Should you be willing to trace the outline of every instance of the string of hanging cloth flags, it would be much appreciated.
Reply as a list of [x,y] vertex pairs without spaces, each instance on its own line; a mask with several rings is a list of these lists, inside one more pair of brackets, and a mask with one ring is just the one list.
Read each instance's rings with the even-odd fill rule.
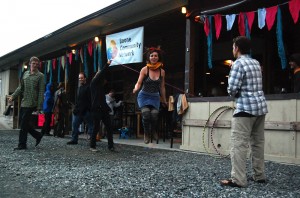
[[280,6],[288,3],[290,13],[292,17],[294,23],[296,24],[299,18],[300,4],[300,0],[291,0],[291,1],[278,5],[272,7],[264,8],[260,8],[256,11],[244,12],[237,14],[221,15],[220,14],[200,16],[204,18],[204,30],[207,37],[208,55],[208,66],[210,69],[213,67],[212,62],[212,20],[214,18],[216,35],[216,39],[220,39],[219,38],[222,27],[222,17],[225,16],[227,24],[227,31],[230,31],[238,15],[238,29],[241,36],[245,36],[250,39],[251,30],[252,26],[255,16],[255,12],[257,12],[258,20],[258,27],[261,29],[267,25],[267,29],[270,31],[274,24],[274,23],[277,16],[276,37],[277,37],[278,53],[281,63],[282,69],[286,69],[287,61],[283,42],[282,33],[282,16]]
[[[48,75],[49,73],[49,82],[53,83],[53,73],[56,69],[57,71],[57,83],[61,83],[64,79],[61,79],[61,70],[65,70],[65,80],[68,81],[69,71],[69,67],[72,63],[74,61],[73,58],[73,52],[66,52],[66,54],[62,56],[48,60],[42,61],[40,61],[39,69],[44,72],[44,80],[45,84],[47,83]],[[93,68],[94,74],[97,70],[101,70],[103,67],[101,50],[102,46],[102,42],[101,41],[97,42],[93,40],[92,40],[85,44],[80,48],[78,49],[73,49],[75,50],[74,57],[75,61],[79,61],[80,60],[83,65],[84,69],[84,72],[87,77],[89,76],[89,70],[87,60],[87,56],[93,56]],[[24,70],[24,64],[21,64],[19,68],[19,77],[20,79]]]
[[[281,62],[282,69],[286,69],[287,62],[282,36],[282,21],[280,5],[286,4],[287,3],[282,4],[267,8],[261,8],[257,10],[259,28],[262,29],[267,24],[268,31],[269,29],[270,31],[274,24],[277,15],[277,26],[276,32],[277,36],[278,52]],[[73,52],[68,52],[64,55],[53,59],[42,61],[40,63],[40,70],[44,69],[45,83],[47,83],[47,74],[49,74],[49,82],[53,82],[53,71],[57,70],[57,83],[62,82],[61,75],[61,70],[65,70],[65,80],[68,81],[69,71],[69,67],[72,63],[73,59]],[[75,49],[75,53],[74,56],[76,61],[80,60],[84,67],[84,73],[88,78],[89,74],[87,60],[87,56],[93,56],[93,68],[94,72],[103,68],[101,49],[101,42],[96,42],[91,40],[79,49]],[[240,35],[250,37],[251,30],[255,15],[255,11],[226,15],[225,16],[227,23],[227,31],[231,30],[237,15],[238,15],[238,28]],[[216,34],[216,38],[219,38],[222,27],[222,19],[223,15],[217,14],[213,15],[205,15],[204,30],[207,37],[208,53],[208,67],[212,69],[212,18],[214,18]],[[292,0],[288,2],[289,6],[289,10],[295,24],[296,24],[299,18],[300,4],[300,0]],[[21,77],[24,70],[24,63],[19,68],[19,78]]]

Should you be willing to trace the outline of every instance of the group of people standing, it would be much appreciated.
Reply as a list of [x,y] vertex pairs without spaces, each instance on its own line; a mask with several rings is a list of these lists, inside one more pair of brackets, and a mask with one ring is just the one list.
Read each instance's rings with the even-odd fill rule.
[[[239,36],[233,40],[232,52],[235,59],[229,74],[227,91],[229,95],[235,99],[236,105],[233,115],[231,133],[231,178],[219,181],[222,186],[243,187],[247,186],[246,168],[246,164],[248,149],[251,149],[251,156],[253,175],[250,179],[259,183],[266,183],[264,159],[264,127],[265,117],[268,112],[267,105],[263,90],[262,70],[259,62],[250,56],[251,46],[251,42],[247,37]],[[66,144],[73,145],[78,144],[79,125],[82,121],[86,121],[90,136],[90,149],[96,152],[96,136],[100,127],[101,119],[107,129],[108,149],[114,151],[113,133],[110,115],[111,107],[120,105],[120,103],[116,104],[111,95],[105,96],[104,92],[105,74],[109,67],[106,66],[102,71],[97,72],[89,86],[86,82],[86,77],[84,73],[79,73],[79,86],[77,92],[76,103],[73,110],[72,139]],[[163,68],[163,62],[161,50],[158,48],[150,48],[147,53],[147,65],[141,69],[137,82],[134,87],[133,94],[139,92],[137,98],[138,105],[141,110],[144,130],[144,142],[148,144],[151,136],[155,132],[158,120],[160,104],[167,105],[165,86],[165,72]],[[39,144],[44,134],[48,134],[49,130],[50,107],[53,100],[47,103],[47,98],[52,98],[49,94],[53,88],[48,84],[45,94],[44,109],[46,120],[46,124],[41,133],[37,132],[28,124],[31,115],[34,110],[38,110],[42,109],[44,88],[44,75],[38,71],[39,59],[36,57],[32,57],[29,63],[31,67],[30,71],[25,72],[20,84],[10,99],[12,101],[18,96],[23,95],[21,106],[21,128],[17,150],[26,149],[27,133],[30,133],[36,140],[36,146]],[[289,63],[294,70],[295,77],[295,92],[299,92],[300,56],[299,54],[292,55]],[[55,95],[55,99],[64,91],[59,89]]]
[[[66,92],[64,88],[64,83],[60,83],[56,92],[54,93],[53,83],[47,83],[45,92],[44,74],[39,71],[40,60],[36,57],[32,57],[29,62],[30,70],[25,72],[18,87],[9,99],[10,102],[14,100],[19,96],[22,96],[20,114],[20,126],[19,141],[18,146],[13,150],[23,150],[27,149],[27,134],[30,133],[36,140],[35,146],[38,146],[41,140],[44,135],[50,135],[52,118],[54,114],[55,125],[54,123],[54,136],[63,137],[67,129],[69,103],[68,102]],[[75,105],[73,109],[72,134],[72,139],[66,144],[73,145],[78,144],[79,125],[84,121],[87,123],[90,136],[90,144],[91,150],[96,151],[96,135],[99,130],[100,119],[106,126],[108,142],[108,149],[112,151],[114,150],[113,136],[109,113],[111,109],[106,102],[106,97],[104,93],[103,84],[104,75],[108,67],[105,67],[102,71],[97,72],[90,85],[86,84],[86,77],[84,73],[79,73],[79,86],[77,92]],[[45,119],[41,132],[35,131],[33,124],[30,122],[32,114],[35,111],[39,112],[43,111]]]
[[[30,133],[36,140],[36,147],[39,143],[44,135],[50,135],[52,116],[54,114],[55,123],[54,128],[54,136],[63,137],[65,133],[66,128],[65,124],[68,119],[68,104],[63,82],[59,84],[58,89],[54,94],[54,88],[52,83],[48,83],[45,91],[44,75],[38,69],[41,61],[36,57],[32,57],[29,62],[30,66],[30,70],[25,72],[21,79],[21,82],[19,86],[9,99],[11,101],[15,100],[18,96],[23,96],[21,103],[21,114],[20,112],[21,127],[18,147],[14,149],[19,150],[27,149],[27,133]],[[102,70],[97,72],[89,85],[85,75],[82,71],[78,76],[79,84],[76,97],[76,101],[73,109],[72,130],[72,139],[66,144],[71,145],[78,145],[79,126],[83,121],[87,124],[88,132],[90,136],[90,149],[96,152],[96,136],[100,128],[100,121],[104,122],[108,143],[108,149],[114,151],[113,132],[112,126],[113,108],[121,105],[123,101],[116,102],[114,98],[114,93],[112,90],[106,96],[104,90],[105,79],[104,77],[109,67],[105,66]],[[160,104],[166,105],[165,74],[163,67],[161,50],[158,48],[149,48],[147,55],[147,65],[141,69],[138,80],[133,90],[133,94],[142,88],[138,95],[138,105],[142,112],[142,118],[145,135],[144,143],[148,144],[150,136],[155,132],[158,120],[159,108]],[[45,121],[41,133],[35,130],[29,121],[33,112],[44,110]]]

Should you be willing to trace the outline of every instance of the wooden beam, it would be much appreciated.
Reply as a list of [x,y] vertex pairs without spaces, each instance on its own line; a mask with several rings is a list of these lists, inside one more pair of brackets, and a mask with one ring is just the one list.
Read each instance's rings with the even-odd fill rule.
[[195,54],[195,48],[193,43],[195,40],[195,26],[193,22],[190,18],[187,18],[186,21],[186,39],[185,58],[185,83],[184,87],[186,92],[188,91],[189,94],[194,95],[194,78]]
[[[265,130],[271,130],[290,131],[300,131],[300,122],[290,122],[272,121],[266,121],[265,124]],[[187,119],[182,121],[183,126],[189,126],[200,127],[204,127],[207,121],[208,120],[192,119]],[[214,126],[214,128],[231,128],[231,121],[225,120],[217,120]],[[206,127],[212,127],[214,121],[213,120],[209,122]]]

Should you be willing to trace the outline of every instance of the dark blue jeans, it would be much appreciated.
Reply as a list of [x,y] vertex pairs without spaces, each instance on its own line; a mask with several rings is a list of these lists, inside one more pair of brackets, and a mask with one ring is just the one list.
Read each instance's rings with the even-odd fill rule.
[[19,142],[18,146],[21,147],[26,147],[27,143],[27,134],[29,133],[36,139],[40,138],[42,135],[41,133],[37,131],[33,128],[31,120],[32,120],[32,112],[37,108],[33,108],[21,107],[20,112],[20,124],[21,128],[19,134]]
[[75,115],[73,114],[72,132],[72,141],[77,142],[78,142],[78,139],[79,129],[78,129],[80,124],[84,121],[87,123],[88,127],[88,134],[91,135],[93,130],[93,121],[90,112],[87,112],[83,115]]
[[90,141],[90,147],[95,148],[96,146],[96,136],[99,131],[100,127],[100,122],[102,119],[103,124],[104,124],[107,131],[108,148],[112,148],[114,146],[113,137],[113,131],[109,114],[108,112],[97,111],[93,111],[92,114],[94,126],[92,135]]

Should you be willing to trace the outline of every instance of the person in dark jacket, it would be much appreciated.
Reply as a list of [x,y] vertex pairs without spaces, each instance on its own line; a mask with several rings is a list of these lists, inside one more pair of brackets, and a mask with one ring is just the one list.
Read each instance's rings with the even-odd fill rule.
[[72,133],[72,140],[68,142],[67,143],[67,144],[72,145],[78,144],[79,126],[84,120],[87,123],[88,127],[88,133],[92,135],[93,127],[93,123],[90,112],[91,108],[90,103],[91,105],[91,94],[89,85],[86,82],[86,77],[84,73],[80,71],[79,76],[79,86],[77,92],[77,98],[73,112]]
[[55,101],[53,110],[54,118],[54,123],[55,121],[54,127],[54,131],[53,135],[58,137],[62,137],[63,138],[66,133],[67,133],[69,120],[68,116],[69,112],[69,104],[67,94],[65,88],[65,84],[62,82],[60,82],[57,88],[58,88],[54,95],[54,101]]
[[51,136],[50,131],[51,131],[51,127],[52,113],[54,102],[54,97],[53,86],[51,82],[49,82],[46,86],[46,90],[44,94],[43,110],[45,118],[45,119],[41,133],[46,136]]
[[102,120],[107,130],[108,149],[111,151],[115,150],[114,146],[113,137],[113,132],[109,116],[110,108],[107,104],[104,89],[104,76],[108,68],[109,67],[105,67],[102,71],[98,71],[92,80],[90,85],[91,91],[91,102],[92,114],[94,126],[92,135],[90,141],[90,150],[93,151],[97,151],[96,148],[96,135],[100,128],[100,121]]
[[293,92],[296,93],[300,93],[300,53],[295,53],[291,55],[289,63],[291,68],[292,70],[293,68],[293,75],[294,73],[293,78],[294,81],[293,86]]

